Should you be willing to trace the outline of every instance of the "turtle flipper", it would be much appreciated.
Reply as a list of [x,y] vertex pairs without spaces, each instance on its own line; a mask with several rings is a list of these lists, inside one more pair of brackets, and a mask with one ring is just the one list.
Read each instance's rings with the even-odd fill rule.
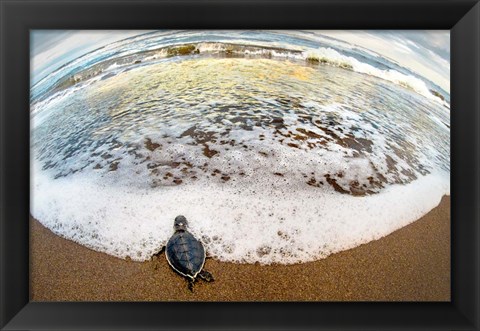
[[188,288],[193,294],[194,290],[194,285],[195,279],[188,279]]
[[199,277],[208,282],[210,282],[214,281],[214,278],[211,273],[207,272],[209,271],[202,270],[198,275]]

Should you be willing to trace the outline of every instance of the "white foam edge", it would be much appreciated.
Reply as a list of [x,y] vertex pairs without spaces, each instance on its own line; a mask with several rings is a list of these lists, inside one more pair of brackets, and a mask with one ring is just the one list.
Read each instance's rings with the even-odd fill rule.
[[391,185],[376,195],[357,197],[311,188],[287,191],[280,195],[268,195],[265,183],[260,183],[254,190],[244,191],[236,185],[229,186],[215,184],[204,181],[194,185],[183,185],[158,189],[143,190],[113,185],[102,185],[92,173],[78,174],[53,180],[35,164],[32,168],[31,185],[31,214],[40,222],[55,233],[92,249],[122,258],[129,257],[134,260],[141,261],[147,260],[161,249],[173,232],[173,219],[183,213],[189,220],[191,230],[197,237],[207,239],[205,243],[208,253],[222,261],[269,264],[273,263],[290,264],[318,260],[331,254],[358,246],[383,237],[415,221],[439,204],[443,195],[450,194],[448,175],[443,173],[432,173],[406,185]]

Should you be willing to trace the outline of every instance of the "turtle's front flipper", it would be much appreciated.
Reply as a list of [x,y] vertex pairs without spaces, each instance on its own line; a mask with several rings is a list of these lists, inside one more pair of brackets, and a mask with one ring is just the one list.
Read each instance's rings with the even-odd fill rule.
[[199,275],[199,277],[208,282],[210,282],[214,281],[214,278],[211,273],[207,272],[209,271],[202,270],[198,275]]

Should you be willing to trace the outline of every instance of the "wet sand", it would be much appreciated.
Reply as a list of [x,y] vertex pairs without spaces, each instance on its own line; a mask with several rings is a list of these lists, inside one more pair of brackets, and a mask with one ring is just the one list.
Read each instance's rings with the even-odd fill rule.
[[381,239],[315,262],[293,265],[274,265],[268,266],[230,264],[207,258],[205,269],[211,272],[216,279],[214,283],[196,282],[194,294],[187,289],[187,282],[169,267],[164,255],[143,263],[123,260],[90,250],[71,241],[58,237],[34,219],[30,219],[30,296],[32,301],[450,301],[450,196],[442,198],[441,204],[419,220]]

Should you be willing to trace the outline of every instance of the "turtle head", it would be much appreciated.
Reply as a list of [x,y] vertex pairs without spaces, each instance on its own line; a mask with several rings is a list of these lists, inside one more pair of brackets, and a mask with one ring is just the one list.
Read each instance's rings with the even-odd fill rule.
[[185,217],[180,215],[175,218],[174,225],[174,230],[177,231],[184,231],[187,229],[188,223]]

